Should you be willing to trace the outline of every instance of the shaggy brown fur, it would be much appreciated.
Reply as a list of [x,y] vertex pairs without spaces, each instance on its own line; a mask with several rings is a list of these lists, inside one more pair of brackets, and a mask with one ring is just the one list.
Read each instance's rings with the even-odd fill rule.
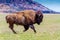
[[12,14],[7,15],[6,18],[7,23],[9,23],[9,28],[15,33],[16,33],[13,28],[14,24],[21,25],[23,25],[25,29],[24,32],[28,30],[29,28],[29,27],[34,30],[35,34],[36,32],[36,31],[33,25],[34,24],[36,23],[39,24],[42,22],[43,16],[41,12],[39,11],[36,12],[32,10],[26,10]]
[[25,17],[28,24],[30,24],[30,22],[34,23],[35,21],[35,15],[36,15],[35,11],[31,10],[25,10],[17,13],[18,15],[22,13],[23,13]]

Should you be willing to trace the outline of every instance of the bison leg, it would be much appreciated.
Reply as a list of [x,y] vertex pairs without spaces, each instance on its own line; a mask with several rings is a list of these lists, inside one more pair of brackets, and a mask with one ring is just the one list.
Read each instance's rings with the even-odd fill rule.
[[30,28],[29,27],[28,25],[24,25],[24,29],[26,29],[22,31],[24,32],[26,31]]
[[13,28],[13,24],[10,24],[9,27],[13,32],[15,35],[16,33]]
[[35,27],[32,25],[28,26],[32,29],[34,29],[32,30],[36,33]]

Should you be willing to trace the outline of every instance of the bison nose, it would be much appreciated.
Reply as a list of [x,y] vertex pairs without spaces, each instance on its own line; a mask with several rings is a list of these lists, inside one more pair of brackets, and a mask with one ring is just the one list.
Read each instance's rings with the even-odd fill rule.
[[38,25],[40,25],[39,23]]
[[36,23],[39,25],[40,25],[40,23]]

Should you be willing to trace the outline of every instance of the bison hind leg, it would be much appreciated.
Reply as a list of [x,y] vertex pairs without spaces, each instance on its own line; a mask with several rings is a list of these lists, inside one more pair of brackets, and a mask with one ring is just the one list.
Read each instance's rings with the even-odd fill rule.
[[28,25],[24,25],[24,29],[23,32],[27,31],[29,28],[29,26]]
[[13,32],[15,34],[17,34],[13,28],[13,24],[10,24],[9,27]]

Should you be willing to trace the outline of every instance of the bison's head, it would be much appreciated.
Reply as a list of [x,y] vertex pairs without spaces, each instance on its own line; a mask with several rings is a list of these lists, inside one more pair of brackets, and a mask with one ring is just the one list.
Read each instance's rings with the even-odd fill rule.
[[35,18],[36,22],[38,25],[42,22],[43,18],[43,15],[41,11],[37,11],[36,13],[36,17]]

